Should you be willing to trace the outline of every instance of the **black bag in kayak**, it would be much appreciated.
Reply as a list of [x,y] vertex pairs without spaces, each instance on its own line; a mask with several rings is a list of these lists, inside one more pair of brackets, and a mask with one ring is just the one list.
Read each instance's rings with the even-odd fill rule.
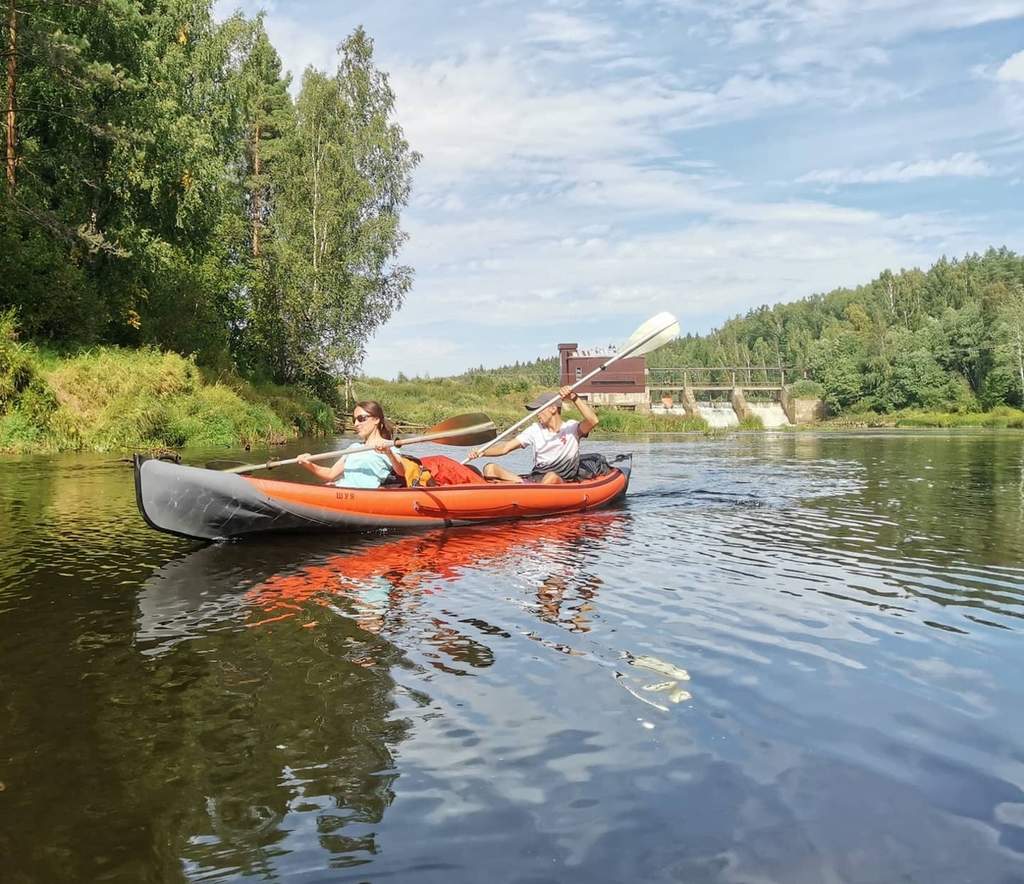
[[611,472],[612,468],[607,459],[601,453],[590,453],[580,456],[579,468],[576,481],[584,481],[599,477]]

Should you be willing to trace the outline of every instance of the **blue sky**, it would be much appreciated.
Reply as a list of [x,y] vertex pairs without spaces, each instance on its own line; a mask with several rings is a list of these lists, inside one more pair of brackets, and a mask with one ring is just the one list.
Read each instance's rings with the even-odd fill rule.
[[994,245],[1024,250],[1024,0],[400,0],[342,3],[325,0],[218,0],[218,13],[265,10],[269,37],[298,81],[307,64],[333,71],[336,45],[360,23],[375,41],[375,62],[389,73],[397,98],[397,118],[412,146],[423,154],[403,224],[410,237],[400,259],[416,269],[415,284],[403,308],[369,344],[366,374],[442,375],[554,354],[559,340],[590,346],[619,342],[654,312],[672,310],[686,331],[704,332],[748,308],[869,281],[885,268],[928,266],[943,254],[953,257]]

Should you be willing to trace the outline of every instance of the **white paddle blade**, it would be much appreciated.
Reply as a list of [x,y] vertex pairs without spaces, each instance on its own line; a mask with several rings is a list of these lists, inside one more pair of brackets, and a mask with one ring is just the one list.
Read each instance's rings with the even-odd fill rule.
[[663,312],[642,323],[618,352],[624,353],[628,352],[631,356],[638,356],[650,353],[678,337],[680,330],[679,322],[671,313]]

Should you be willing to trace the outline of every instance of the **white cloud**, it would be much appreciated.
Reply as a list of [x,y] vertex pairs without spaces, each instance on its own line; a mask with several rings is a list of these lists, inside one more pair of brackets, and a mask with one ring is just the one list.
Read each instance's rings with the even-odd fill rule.
[[755,33],[755,28],[742,26],[747,22],[756,22],[756,32],[764,41],[779,43],[814,36],[834,43],[895,42],[916,33],[968,28],[987,23],[1008,20],[1024,16],[1024,0],[947,0],[937,3],[932,0],[798,0],[718,0],[713,5],[697,0],[657,0],[658,5],[667,10],[681,13],[706,15],[728,33],[739,36],[741,43]]
[[813,68],[852,71],[865,67],[888,65],[891,59],[890,54],[880,47],[874,46],[864,46],[841,52],[837,52],[828,47],[820,45],[801,45],[786,49],[772,57],[772,63],[775,68],[787,74],[797,74]]
[[996,73],[997,79],[1010,82],[1024,82],[1024,50],[1013,55],[1004,62],[999,68]]
[[895,183],[904,183],[922,179],[944,177],[988,177],[995,174],[995,170],[974,152],[961,152],[944,159],[906,162],[895,162],[869,169],[857,169],[841,168],[811,171],[797,179],[798,183],[813,183],[830,185]]
[[754,18],[748,18],[733,23],[730,34],[732,43],[739,46],[758,43],[764,38],[765,21]]
[[547,11],[530,13],[527,17],[529,39],[535,42],[573,45],[580,46],[597,43],[603,43],[612,37],[615,31],[607,25],[561,12]]
[[497,54],[478,54],[440,60],[424,66],[395,65],[390,71],[397,98],[397,114],[410,141],[425,157],[416,184],[430,192],[465,181],[480,173],[499,174],[498,187],[525,174],[555,173],[589,160],[612,157],[666,157],[689,160],[671,140],[678,132],[753,118],[778,109],[800,107],[815,103],[830,107],[855,107],[894,92],[890,86],[869,80],[854,84],[832,77],[794,78],[738,74],[701,86],[678,74],[629,74],[588,86],[539,77],[528,57],[507,49]]
[[393,67],[392,80],[397,96],[397,114],[410,141],[425,156],[420,182],[463,181],[477,172],[500,169],[502,174],[547,171],[546,162],[584,156],[663,154],[670,150],[658,121],[674,119],[708,100],[703,95],[674,89],[659,78],[633,76],[584,90],[564,83],[551,85],[536,78],[518,58],[505,51],[499,55],[440,60],[425,67]]

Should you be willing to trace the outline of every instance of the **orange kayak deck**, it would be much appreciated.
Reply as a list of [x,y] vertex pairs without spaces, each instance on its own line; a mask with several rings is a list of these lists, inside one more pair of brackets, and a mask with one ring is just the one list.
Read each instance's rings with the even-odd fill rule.
[[530,484],[501,484],[369,489],[342,488],[248,477],[136,457],[136,496],[139,510],[149,525],[158,530],[204,540],[219,540],[269,532],[330,530],[419,529],[543,517],[601,508],[624,496],[628,487],[631,466],[624,463],[605,475],[583,482],[552,485]]

